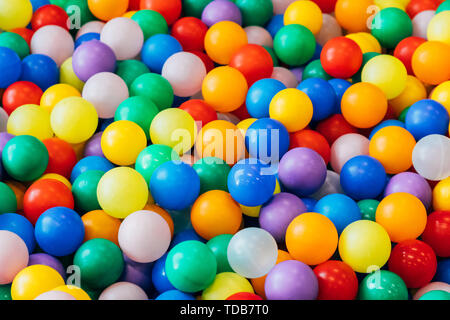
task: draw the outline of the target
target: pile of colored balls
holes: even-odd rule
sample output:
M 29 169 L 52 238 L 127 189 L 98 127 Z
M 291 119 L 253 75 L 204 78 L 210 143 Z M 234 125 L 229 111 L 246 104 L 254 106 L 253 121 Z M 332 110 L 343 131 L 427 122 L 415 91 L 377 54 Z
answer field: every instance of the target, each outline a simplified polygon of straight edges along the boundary
M 263 300 L 450 300 L 450 0 L 0 0 L 0 300 Z

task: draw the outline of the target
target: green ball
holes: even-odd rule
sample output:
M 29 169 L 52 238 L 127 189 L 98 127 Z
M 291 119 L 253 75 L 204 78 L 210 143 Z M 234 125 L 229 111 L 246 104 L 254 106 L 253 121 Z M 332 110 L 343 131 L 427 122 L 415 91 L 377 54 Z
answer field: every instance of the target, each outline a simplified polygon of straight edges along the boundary
M 361 76 L 362 71 L 364 67 L 368 62 L 368 61 L 377 56 L 381 54 L 380 53 L 374 52 L 367 52 L 363 54 L 362 66 L 361 64 L 361 66 L 357 73 L 352 77 L 352 82 L 353 84 L 362 81 Z
M 171 147 L 164 145 L 154 144 L 145 148 L 138 156 L 136 161 L 135 168 L 145 179 L 148 185 L 150 185 L 150 180 L 153 173 L 160 165 L 166 162 L 174 160 L 180 160 L 179 156 Z
M 377 208 L 380 202 L 376 200 L 372 199 L 364 199 L 366 200 L 362 200 L 357 203 L 362 215 L 362 219 L 367 220 L 375 221 L 375 217 Z
M 7 285 L 0 285 L 0 301 L 5 301 L 12 300 L 11 293 L 11 285 L 9 284 L 5 284 Z
M 228 246 L 230 241 L 233 236 L 229 234 L 223 234 L 215 237 L 209 240 L 206 244 L 216 257 L 217 265 L 217 273 L 228 272 L 234 272 L 230 265 L 228 261 L 227 252 Z
M 165 266 L 166 274 L 171 284 L 180 291 L 194 293 L 205 289 L 214 281 L 217 271 L 217 264 L 215 256 L 208 246 L 199 241 L 191 240 L 182 242 L 172 248 L 168 254 Z
M 153 73 L 148 73 L 140 76 L 134 80 L 131 86 L 130 91 L 130 96 L 144 96 L 149 98 L 156 104 L 160 111 L 171 107 L 173 103 L 174 99 L 174 94 L 173 89 L 170 83 L 164 78 L 161 75 Z
M 144 74 L 150 73 L 150 69 L 142 62 L 137 60 L 124 60 L 118 62 L 116 72 L 117 75 L 122 78 L 127 85 L 129 89 L 135 79 Z
M 406 118 L 406 116 L 410 108 L 411 107 L 408 107 L 403 110 L 398 118 L 398 120 L 403 121 L 401 122 L 405 122 Z
M 398 8 L 392 7 L 383 9 L 377 13 L 372 21 L 371 30 L 372 35 L 377 39 L 384 48 L 391 49 L 395 48 L 400 41 L 411 36 L 413 31 L 412 22 L 410 18 L 406 12 Z
M 229 165 L 225 163 L 222 159 L 214 157 L 207 157 L 197 161 L 193 166 L 193 168 L 197 173 L 200 179 L 200 187 L 201 185 L 200 194 L 213 190 L 222 190 L 228 192 L 227 181 L 229 173 L 231 169 Z
M 88 0 L 66 0 L 63 6 L 63 8 L 69 16 L 69 20 L 72 24 L 79 24 L 79 26 L 77 25 L 77 29 L 81 28 L 85 24 L 96 19 L 91 12 L 88 6 Z
M 72 186 L 72 193 L 74 197 L 75 205 L 77 211 L 82 212 L 87 212 L 101 209 L 97 196 L 97 187 L 100 180 L 105 173 L 105 172 L 97 170 L 90 170 L 85 172 L 84 172 L 77 177 Z
M 274 49 L 276 54 L 281 61 L 291 66 L 301 66 L 310 60 L 313 56 L 315 51 L 316 45 L 315 37 L 309 29 L 301 25 L 295 24 L 291 24 L 281 28 L 274 37 Z
M 278 57 L 277 57 L 273 48 L 267 46 L 263 46 L 266 50 L 267 51 L 268 51 L 271 56 L 273 62 L 273 66 L 275 67 L 279 66 L 279 62 Z
M 28 44 L 23 37 L 18 34 L 11 32 L 5 32 L 0 34 L 0 47 L 6 47 L 11 49 L 17 53 L 21 59 L 23 59 L 30 54 L 30 49 L 28 45 Z
M 124 268 L 124 261 L 122 253 L 118 246 L 109 240 L 99 238 L 88 241 L 81 245 L 77 251 L 74 258 L 74 264 L 80 268 L 81 276 L 81 282 L 86 286 L 92 289 L 103 289 L 116 282 L 120 277 Z
M 11 188 L 9 186 L 2 182 L 0 182 L 0 215 L 6 213 L 15 213 L 17 209 L 17 202 L 15 194 Z
M 302 81 L 303 81 L 310 78 L 320 78 L 328 81 L 328 80 L 332 79 L 332 77 L 326 73 L 321 64 L 320 60 L 318 59 L 311 61 L 304 69 L 302 75 Z
M 123 101 L 119 106 L 115 113 L 114 121 L 124 120 L 128 120 L 133 122 L 137 124 L 142 128 L 146 135 L 147 139 L 150 139 L 150 126 L 155 116 L 159 113 L 159 109 L 152 100 L 146 97 L 142 96 L 134 96 L 136 97 L 131 97 Z
M 166 21 L 162 15 L 158 12 L 153 10 L 141 10 L 132 15 L 131 19 L 138 23 L 142 30 L 144 34 L 144 40 L 146 40 L 152 36 L 158 34 L 167 34 L 169 30 L 168 25 Z
M 378 270 L 366 276 L 361 283 L 359 287 L 359 300 L 408 300 L 408 291 L 406 286 L 403 280 L 399 276 L 392 272 L 384 270 Z
M 442 290 L 433 290 L 428 292 L 427 292 L 421 296 L 418 300 L 450 300 L 450 293 Z
M 450 10 L 450 0 L 445 0 L 447 1 L 442 2 L 437 9 L 435 14 L 437 14 L 441 12 Z
M 213 1 L 214 0 L 183 0 L 183 10 L 184 16 L 190 16 L 194 17 L 201 18 L 203 10 L 209 3 Z
M 58 6 L 62 8 L 64 8 L 65 4 L 67 0 L 50 0 L 50 4 Z
M 243 26 L 264 26 L 272 18 L 273 14 L 273 5 L 271 0 L 236 0 L 235 2 L 237 6 L 241 11 L 242 17 Z
M 35 137 L 27 135 L 23 135 L 21 136 L 17 136 L 8 141 L 2 153 L 2 159 L 4 167 L 7 172 L 13 179 L 24 182 L 35 180 L 42 176 L 47 167 L 49 159 L 49 154 L 44 144 Z

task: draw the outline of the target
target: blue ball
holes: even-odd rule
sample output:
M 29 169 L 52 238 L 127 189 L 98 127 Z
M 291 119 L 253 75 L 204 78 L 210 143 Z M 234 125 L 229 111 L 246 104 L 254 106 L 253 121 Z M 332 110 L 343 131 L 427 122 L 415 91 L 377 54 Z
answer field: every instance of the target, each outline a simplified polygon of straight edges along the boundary
M 297 88 L 307 94 L 311 100 L 313 105 L 313 121 L 319 121 L 324 119 L 330 116 L 334 113 L 337 99 L 336 94 L 333 88 L 326 80 L 319 78 L 310 78 L 303 81 L 299 84 Z
M 324 215 L 332 221 L 336 228 L 339 234 L 350 224 L 356 221 L 361 220 L 362 216 L 359 208 L 357 204 L 354 200 L 347 196 L 342 194 L 330 194 L 320 199 L 315 206 L 313 211 Z
M 106 158 L 98 156 L 89 156 L 82 159 L 76 164 L 72 170 L 70 178 L 71 183 L 73 183 L 79 175 L 87 171 L 92 170 L 97 170 L 101 171 L 106 172 L 116 167 L 109 161 Z
M 437 269 L 435 276 L 433 281 L 446 282 L 444 283 L 450 284 L 450 258 L 448 258 L 442 260 L 438 262 Z
M 417 102 L 412 105 L 407 112 L 405 120 L 406 128 L 414 137 L 417 141 L 428 135 L 435 134 L 446 135 L 449 127 L 449 115 L 447 110 L 439 102 L 429 99 L 425 99 Z
M 99 33 L 91 32 L 90 33 L 86 33 L 81 36 L 76 40 L 75 45 L 75 49 L 79 47 L 82 43 L 87 42 L 93 40 L 99 40 L 100 42 L 100 35 Z
M 316 44 L 315 51 L 313 57 L 304 65 L 306 65 L 310 62 L 314 61 L 315 60 L 320 60 L 321 53 L 323 48 L 320 44 L 316 42 Z
M 371 199 L 376 199 L 384 190 L 387 180 L 386 172 L 382 164 L 376 159 L 372 157 L 363 155 L 352 158 L 345 163 L 340 174 L 340 182 L 343 189 L 347 195 L 356 200 Z
M 276 94 L 282 90 L 286 89 L 286 87 L 281 81 L 274 79 L 263 79 L 258 81 L 257 81 L 249 88 L 246 99 L 246 105 L 248 113 L 254 118 L 265 118 L 269 117 L 269 106 L 271 101 Z
M 195 297 L 189 294 L 176 290 L 169 290 L 159 295 L 155 300 L 196 300 Z
M 290 139 L 288 131 L 282 123 L 276 120 L 268 118 L 263 118 L 256 121 L 247 129 L 245 139 L 246 148 L 248 151 L 251 157 L 257 158 L 265 162 L 278 162 L 281 157 L 288 151 Z
M 229 191 L 234 200 L 245 206 L 258 206 L 263 204 L 271 198 L 275 189 L 276 183 L 276 176 L 274 175 L 273 168 L 257 159 L 253 158 L 240 160 L 233 166 L 229 173 L 227 182 Z
M 100 117 L 98 127 L 98 131 L 101 132 L 105 130 L 110 124 L 114 122 L 114 118 L 102 119 Z
M 271 35 L 273 39 L 277 33 L 284 25 L 284 15 L 282 14 L 278 14 L 280 15 L 274 15 L 271 20 L 270 20 L 266 26 L 266 29 Z
M 180 43 L 173 37 L 169 35 L 165 34 L 156 34 L 148 39 L 144 44 L 141 54 L 142 61 L 149 67 L 151 71 L 160 74 L 162 71 L 163 66 L 167 59 L 174 54 L 183 51 Z
M 150 190 L 154 200 L 157 204 L 166 209 L 173 210 L 182 210 L 192 205 L 199 195 L 200 187 L 200 179 L 196 171 L 186 163 L 178 161 L 169 161 L 159 166 L 152 175 L 150 181 Z
M 66 256 L 75 252 L 83 242 L 85 233 L 84 225 L 82 219 L 74 210 L 63 207 L 55 207 L 45 211 L 39 218 L 35 226 L 35 234 L 36 240 L 41 249 L 51 255 L 59 257 Z
M 49 0 L 30 0 L 30 1 L 32 5 L 33 12 L 34 12 L 41 7 L 45 5 L 47 5 L 51 4 Z
M 34 233 L 34 228 L 32 224 L 26 218 L 21 215 L 13 213 L 7 213 L 0 215 L 0 230 L 6 230 L 14 233 L 18 235 L 25 243 L 27 247 L 30 255 L 34 250 L 36 243 Z
M 377 125 L 375 128 L 373 128 L 370 134 L 369 139 L 371 139 L 375 133 L 379 131 L 381 129 L 390 126 L 396 126 L 400 127 L 405 128 L 405 124 L 401 121 L 400 120 L 390 119 L 391 120 L 386 120 Z
M 317 200 L 313 198 L 305 197 L 303 198 L 301 198 L 301 199 L 305 205 L 307 209 L 307 212 L 314 212 L 314 208 L 317 202 Z
M 193 240 L 205 243 L 206 241 L 198 235 L 192 227 L 189 227 L 189 228 L 179 232 L 175 234 L 175 235 L 170 245 L 169 250 L 181 242 Z
M 34 83 L 40 87 L 44 91 L 54 85 L 59 83 L 59 70 L 57 65 L 55 61 L 51 58 L 45 55 L 39 54 L 32 54 L 23 59 L 22 64 L 22 74 L 20 80 L 25 81 L 29 81 Z
M 22 72 L 22 64 L 20 58 L 16 52 L 9 48 L 5 47 L 0 47 L 0 88 L 6 88 L 12 84 L 19 80 Z
M 331 79 L 327 81 L 333 88 L 335 92 L 337 98 L 336 100 L 334 112 L 336 114 L 340 114 L 341 112 L 341 101 L 344 94 L 348 88 L 352 85 L 349 81 L 342 79 Z
M 152 282 L 155 289 L 160 293 L 162 293 L 171 290 L 175 290 L 175 289 L 168 279 L 165 270 L 165 265 L 167 257 L 167 253 L 155 262 L 152 271 Z

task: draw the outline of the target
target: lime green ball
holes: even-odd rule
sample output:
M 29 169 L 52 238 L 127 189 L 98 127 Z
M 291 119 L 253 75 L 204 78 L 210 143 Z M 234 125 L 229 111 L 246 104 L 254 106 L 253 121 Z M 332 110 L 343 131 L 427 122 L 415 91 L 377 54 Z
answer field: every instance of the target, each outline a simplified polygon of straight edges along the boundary
M 229 234 L 223 234 L 215 237 L 209 240 L 206 244 L 216 257 L 217 265 L 217 273 L 228 272 L 234 272 L 229 264 L 228 260 L 227 253 L 228 246 L 230 241 L 233 236 Z
M 301 25 L 295 24 L 291 24 L 281 28 L 274 37 L 274 49 L 276 54 L 281 61 L 291 66 L 301 66 L 310 60 L 314 55 L 316 44 L 315 37 L 309 29 Z
M 0 182 L 0 214 L 9 213 L 15 213 L 17 209 L 17 202 L 15 194 L 11 188 L 9 186 L 2 182 Z
M 213 1 L 214 0 L 183 0 L 183 10 L 184 16 L 190 16 L 198 18 L 201 18 L 203 10 L 209 3 Z
M 69 17 L 69 21 L 73 24 L 81 24 L 76 28 L 78 29 L 85 24 L 96 19 L 91 12 L 88 6 L 88 0 L 66 0 L 63 5 L 62 8 L 65 10 Z
M 21 59 L 23 59 L 30 54 L 30 49 L 27 43 L 23 37 L 18 34 L 11 32 L 5 32 L 0 34 L 0 47 L 6 47 L 11 49 L 17 53 Z
M 375 216 L 377 208 L 380 202 L 376 200 L 372 199 L 364 199 L 366 200 L 362 200 L 357 203 L 362 215 L 362 219 L 367 220 L 375 221 Z
M 11 293 L 11 285 L 9 284 L 5 285 L 0 285 L 0 301 L 3 301 L 12 300 Z
M 117 62 L 116 74 L 123 79 L 126 84 L 130 88 L 134 80 L 143 74 L 150 73 L 150 69 L 142 62 L 137 60 L 125 60 Z
M 101 209 L 97 196 L 97 187 L 99 182 L 101 178 L 105 172 L 97 170 L 89 170 L 84 172 L 77 177 L 72 186 L 72 193 L 74 197 L 75 205 L 78 212 L 87 212 Z
M 235 3 L 240 10 L 242 15 L 243 26 L 264 26 L 272 18 L 273 14 L 273 5 L 271 0 L 236 0 Z
M 363 81 L 361 79 L 361 74 L 364 67 L 368 62 L 368 61 L 377 56 L 380 55 L 379 53 L 375 52 L 367 52 L 363 54 L 363 59 L 362 64 L 360 68 L 356 74 L 352 76 L 352 84 Z
M 428 292 L 427 292 L 420 297 L 419 300 L 450 300 L 450 293 L 442 290 L 433 290 Z
M 408 107 L 403 110 L 398 118 L 398 120 L 403 121 L 401 122 L 405 122 L 406 118 L 406 116 L 410 108 L 411 107 Z
M 318 59 L 311 61 L 304 69 L 302 75 L 302 81 L 303 81 L 310 78 L 320 78 L 326 80 L 330 80 L 332 77 L 326 73 L 321 64 L 320 60 Z
M 266 50 L 267 51 L 268 51 L 271 56 L 273 62 L 273 66 L 275 67 L 279 66 L 279 62 L 278 57 L 277 57 L 273 48 L 267 46 L 263 46 Z
M 146 40 L 152 36 L 158 34 L 167 34 L 169 29 L 168 30 L 168 25 L 166 21 L 162 15 L 158 12 L 153 10 L 141 10 L 132 15 L 131 19 L 138 23 L 142 30 L 144 34 L 144 40 Z
M 384 270 L 378 270 L 366 276 L 361 283 L 359 287 L 359 291 L 358 296 L 360 300 L 408 300 L 408 291 L 406 286 L 403 280 L 399 276 L 392 272 Z
M 157 106 L 160 111 L 171 107 L 173 103 L 174 99 L 174 94 L 173 89 L 170 83 L 164 78 L 161 75 L 153 73 L 147 73 L 140 76 L 134 80 L 131 86 L 130 91 L 130 96 L 143 96 L 151 99 Z
M 400 41 L 411 36 L 413 31 L 412 22 L 410 18 L 406 12 L 398 8 L 392 7 L 384 8 L 376 14 L 372 21 L 371 30 L 372 35 L 377 39 L 384 48 L 391 49 L 395 48 Z
M 197 173 L 200 179 L 200 183 L 201 187 L 200 192 L 201 194 L 212 190 L 222 190 L 228 192 L 227 181 L 229 173 L 231 169 L 229 165 L 225 163 L 222 159 L 214 157 L 207 157 L 197 161 L 193 166 L 193 168 Z

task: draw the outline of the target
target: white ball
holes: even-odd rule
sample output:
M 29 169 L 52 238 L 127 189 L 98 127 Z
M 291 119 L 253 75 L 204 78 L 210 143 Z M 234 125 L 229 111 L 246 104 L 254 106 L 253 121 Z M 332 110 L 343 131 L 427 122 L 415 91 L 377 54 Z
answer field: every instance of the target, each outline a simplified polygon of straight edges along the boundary
M 412 158 L 413 165 L 418 174 L 419 174 L 426 179 L 434 181 L 442 180 L 450 176 L 450 139 L 444 135 L 433 134 L 425 137 L 418 141 L 413 151 Z
M 316 35 L 316 39 L 318 43 L 322 46 L 331 39 L 338 37 L 343 35 L 342 30 L 342 29 L 336 19 L 332 15 L 328 14 L 323 14 L 322 17 L 323 17 L 323 21 L 322 26 L 320 32 Z
M 294 73 L 293 74 L 290 70 L 283 67 L 274 67 L 273 72 L 271 76 L 272 79 L 275 79 L 280 81 L 288 88 L 296 88 L 298 84 L 299 83 L 297 78 Z
M 69 32 L 61 27 L 54 25 L 49 25 L 38 29 L 34 34 L 32 38 L 30 47 L 31 53 L 36 54 L 41 54 L 46 55 L 53 59 L 59 67 L 64 61 L 72 56 L 74 51 L 74 42 L 72 37 Z
M 413 36 L 422 38 L 427 39 L 427 31 L 430 20 L 434 17 L 436 11 L 432 10 L 427 10 L 419 13 L 412 19 L 413 31 Z
M 111 48 L 114 52 L 118 60 L 123 60 L 132 59 L 139 55 L 144 43 L 144 35 L 141 27 L 133 20 L 128 18 L 120 17 L 108 21 L 101 31 L 100 40 Z
M 135 284 L 128 282 L 117 282 L 106 288 L 101 294 L 97 300 L 148 300 L 148 297 L 144 290 Z
M 162 71 L 162 76 L 169 81 L 174 91 L 174 94 L 180 97 L 189 97 L 194 95 L 201 91 L 203 81 L 206 75 L 206 69 L 201 59 L 194 54 L 187 52 L 179 52 L 170 56 L 164 64 Z
M 0 132 L 6 132 L 7 130 L 7 124 L 9 116 L 8 115 L 6 111 L 2 108 L 0 108 Z
M 75 300 L 77 299 L 68 293 L 60 291 L 54 290 L 53 290 L 41 294 L 34 299 L 35 300 L 47 300 L 51 301 L 62 300 Z
M 100 34 L 102 30 L 105 25 L 105 23 L 100 21 L 91 21 L 83 25 L 77 33 L 76 38 L 77 39 L 83 35 L 87 33 L 98 33 Z
M 337 194 L 344 194 L 344 192 L 340 184 L 340 175 L 334 171 L 328 170 L 325 182 L 319 190 L 311 196 L 313 198 L 317 200 L 319 200 L 325 196 L 327 195 L 339 193 Z
M 289 5 L 298 0 L 272 0 L 272 2 L 275 16 L 276 15 L 281 14 L 285 14 L 284 13 Z
M 118 107 L 123 101 L 129 97 L 128 87 L 122 78 L 113 73 L 103 72 L 94 75 L 86 82 L 82 93 L 82 97 L 93 104 L 97 111 L 99 117 L 105 119 L 114 117 L 116 111 Z
M 335 172 L 340 173 L 342 168 L 347 161 L 356 156 L 369 154 L 369 145 L 370 141 L 365 137 L 359 134 L 353 133 L 341 135 L 332 145 L 331 148 L 331 155 L 330 162 L 331 166 Z
M 246 32 L 249 45 L 250 44 L 255 44 L 263 46 L 273 47 L 273 41 L 272 37 L 269 32 L 265 29 L 259 26 L 249 26 L 243 29 Z
M 235 272 L 244 277 L 249 278 L 256 278 L 264 276 L 272 269 L 276 262 L 278 255 L 278 248 L 275 240 L 270 233 L 265 230 L 258 228 L 247 228 L 240 231 L 233 236 L 229 243 L 227 251 L 228 260 L 231 267 Z
M 231 113 L 217 113 L 218 120 L 222 120 L 230 122 L 235 125 L 236 125 L 241 121 L 238 117 Z

